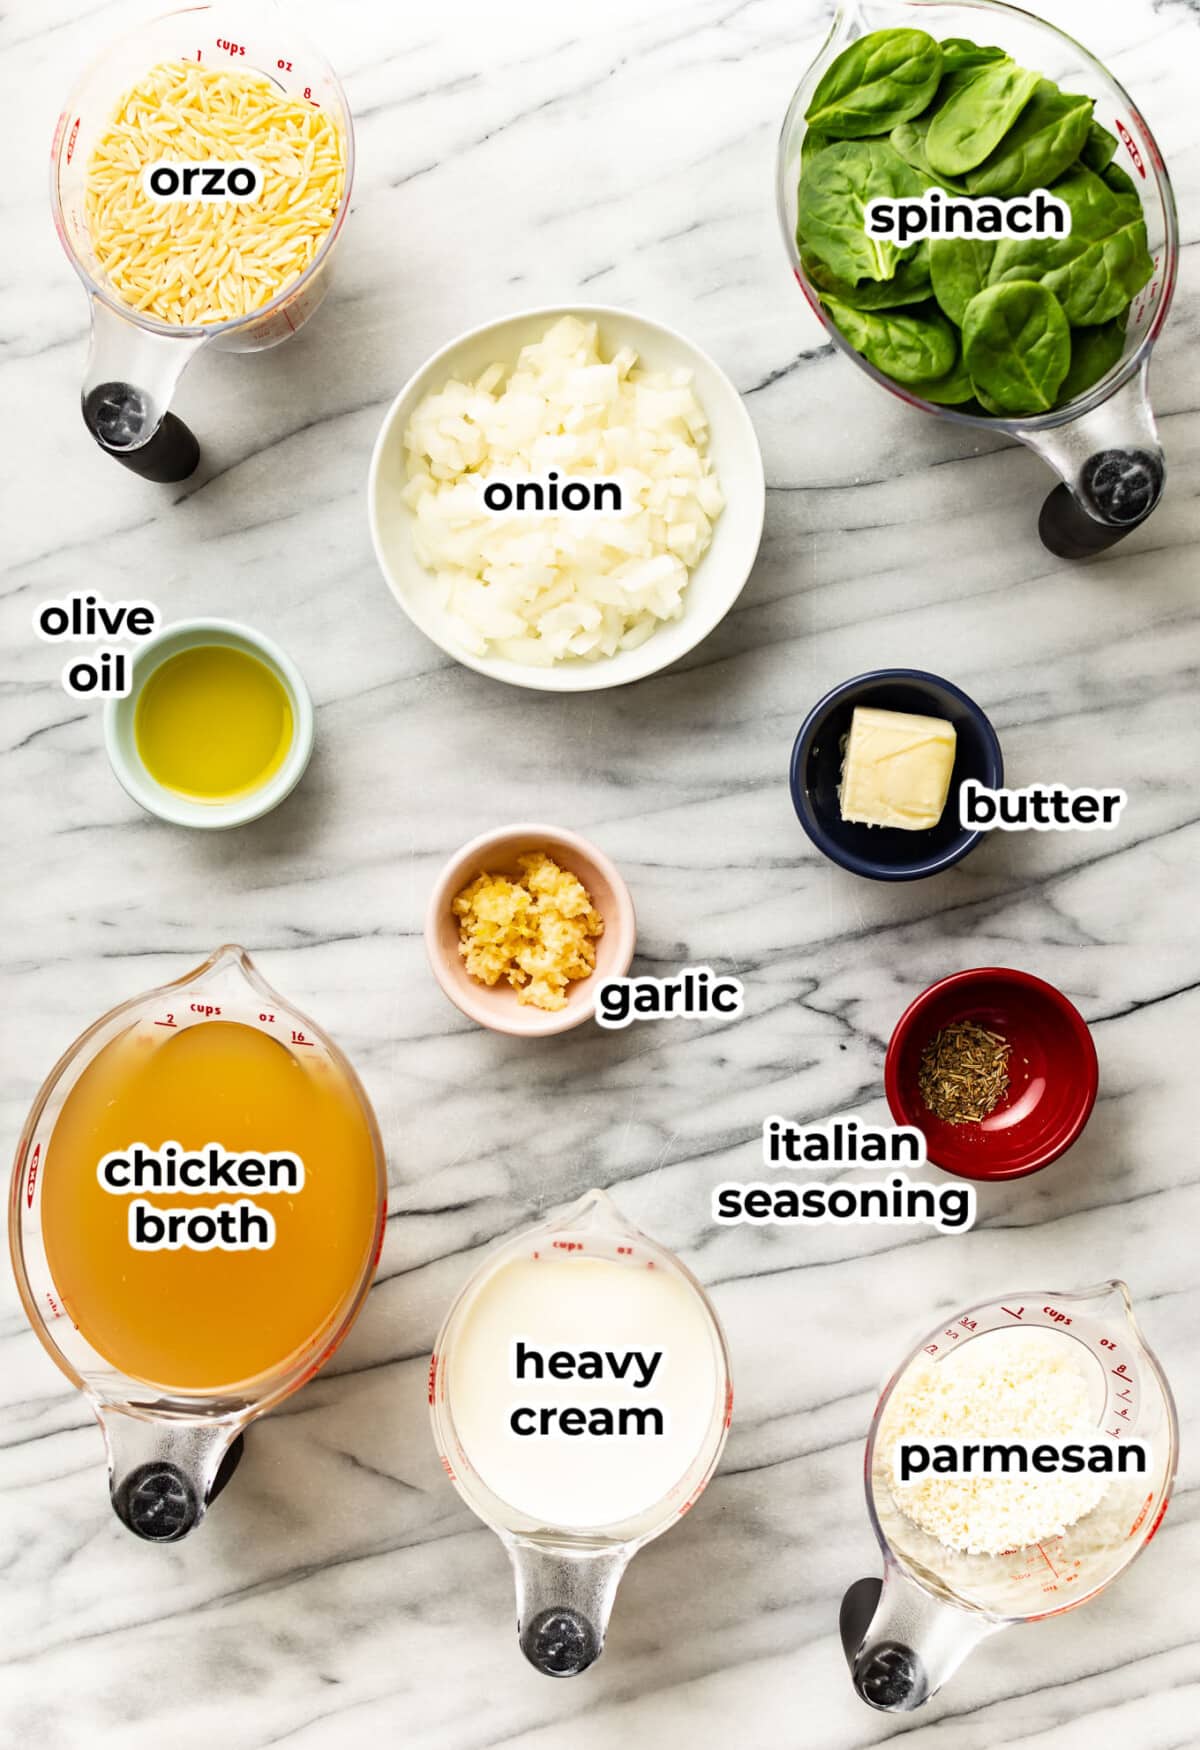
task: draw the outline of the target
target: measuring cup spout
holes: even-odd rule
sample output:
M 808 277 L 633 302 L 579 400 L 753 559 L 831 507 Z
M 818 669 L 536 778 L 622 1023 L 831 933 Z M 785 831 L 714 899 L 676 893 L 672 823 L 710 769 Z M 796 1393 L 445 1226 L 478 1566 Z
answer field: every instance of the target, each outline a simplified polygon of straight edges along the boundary
M 1050 428 L 1018 434 L 1047 461 L 1063 480 L 1043 502 L 1038 531 L 1045 546 L 1058 557 L 1077 559 L 1090 557 L 1116 544 L 1148 518 L 1161 498 L 1165 480 L 1165 464 L 1148 393 L 1147 379 L 1149 358 L 1120 390 L 1072 420 Z
M 199 462 L 199 446 L 191 430 L 167 410 L 179 378 L 196 351 L 205 344 L 205 337 L 157 332 L 123 317 L 93 294 L 91 301 L 91 341 L 81 400 L 84 421 L 99 447 L 142 478 L 158 483 L 174 483 L 190 477 Z
M 600 1656 L 618 1586 L 631 1554 L 630 1546 L 573 1547 L 516 1537 L 507 1543 L 515 1575 L 519 1642 L 526 1659 L 543 1675 L 568 1678 L 582 1672 Z
M 893 1563 L 887 1563 L 883 1582 L 868 1577 L 853 1584 L 843 1598 L 839 1624 L 841 1639 L 856 1691 L 862 1700 L 879 1711 L 911 1712 L 928 1701 L 981 1641 L 1004 1625 L 996 1620 L 945 1603 L 911 1581 Z
M 185 1415 L 164 1415 L 158 1408 L 106 1405 L 96 1411 L 105 1436 L 109 1462 L 110 1493 L 115 1513 L 131 1532 L 148 1541 L 163 1543 L 180 1540 L 194 1530 L 235 1470 L 244 1448 L 240 1421 L 227 1418 L 207 1420 Z

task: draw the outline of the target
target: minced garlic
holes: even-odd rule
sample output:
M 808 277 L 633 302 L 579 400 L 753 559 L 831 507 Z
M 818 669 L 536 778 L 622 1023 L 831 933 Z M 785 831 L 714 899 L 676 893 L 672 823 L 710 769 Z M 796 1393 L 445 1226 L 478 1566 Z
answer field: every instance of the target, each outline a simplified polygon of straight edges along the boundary
M 453 899 L 452 909 L 459 922 L 459 948 L 470 976 L 490 987 L 505 979 L 516 989 L 518 1002 L 549 1010 L 565 1008 L 567 984 L 588 977 L 595 968 L 595 942 L 605 926 L 580 880 L 540 850 L 518 857 L 519 879 L 482 873 Z

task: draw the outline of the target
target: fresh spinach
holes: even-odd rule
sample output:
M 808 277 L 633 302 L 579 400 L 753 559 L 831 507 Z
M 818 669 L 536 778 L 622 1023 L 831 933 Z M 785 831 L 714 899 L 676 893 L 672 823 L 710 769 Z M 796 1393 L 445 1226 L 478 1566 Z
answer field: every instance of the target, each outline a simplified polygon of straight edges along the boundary
M 942 51 L 936 40 L 923 31 L 912 29 L 890 29 L 873 32 L 855 40 L 836 58 L 820 80 L 804 116 L 809 127 L 848 140 L 882 132 L 924 109 L 935 94 L 942 72 Z
M 1135 182 L 1125 169 L 1114 162 L 1109 162 L 1100 173 L 1103 180 L 1112 192 L 1132 199 L 1141 205 Z
M 929 163 L 926 151 L 925 142 L 932 115 L 928 113 L 899 124 L 892 129 L 888 137 L 893 149 L 913 168 L 922 174 L 931 186 L 937 185 L 956 193 L 967 193 L 965 185 L 951 178 L 938 176 Z
M 1154 273 L 1137 183 L 1114 161 L 1117 139 L 1094 119 L 1092 100 L 1016 65 L 1002 48 L 951 37 L 938 44 L 920 30 L 884 30 L 862 37 L 840 54 L 816 87 L 801 150 L 797 240 L 806 277 L 851 345 L 882 371 L 926 399 L 1008 418 L 1028 416 L 1079 397 L 1120 359 L 1129 304 Z M 889 239 L 866 236 L 865 206 L 874 198 L 914 199 L 935 186 L 950 195 L 1012 197 L 1046 187 L 1068 204 L 1073 220 L 1069 237 L 1049 239 L 936 237 L 902 250 Z
M 948 375 L 955 366 L 959 350 L 957 337 L 951 325 L 933 307 L 924 315 L 860 311 L 826 296 L 823 300 L 847 341 L 879 370 L 904 385 L 933 382 Z
M 1115 136 L 1093 119 L 1089 127 L 1088 135 L 1079 155 L 1083 163 L 1089 168 L 1100 173 L 1114 156 L 1118 143 Z
M 907 385 L 911 392 L 930 402 L 940 405 L 963 405 L 975 397 L 975 389 L 960 352 L 955 364 L 949 372 L 939 379 Z
M 930 245 L 930 276 L 934 295 L 939 306 L 955 325 L 961 328 L 967 306 L 976 295 L 988 285 L 996 244 L 982 239 L 953 238 L 933 240 Z
M 1003 239 L 998 243 L 989 276 L 990 283 L 1038 280 L 1058 298 L 1072 327 L 1101 325 L 1115 317 L 1152 275 L 1154 265 L 1148 253 L 1146 228 L 1140 202 L 1133 196 L 1113 190 L 1104 178 L 1079 164 L 1055 184 L 1052 192 L 1069 206 L 1072 218 L 1070 235 L 1060 239 L 1028 240 Z
M 1061 92 L 1053 82 L 1042 78 L 1016 120 L 986 158 L 963 177 L 967 193 L 973 196 L 1020 196 L 1040 187 L 1046 188 L 1070 168 L 1088 138 L 1094 101 L 1087 97 Z
M 912 257 L 901 261 L 891 279 L 884 281 L 863 280 L 855 284 L 840 279 L 817 257 L 802 251 L 801 262 L 808 280 L 818 291 L 856 309 L 866 310 L 896 307 L 927 301 L 932 295 L 930 272 L 930 245 L 923 240 Z
M 1116 317 L 1102 325 L 1072 330 L 1070 366 L 1059 391 L 1058 403 L 1064 405 L 1077 398 L 1107 374 L 1123 355 L 1128 311 L 1123 311 Z
M 884 141 L 840 141 L 817 153 L 801 177 L 798 194 L 797 234 L 804 249 L 818 257 L 838 277 L 853 284 L 864 279 L 884 281 L 892 278 L 902 258 L 915 254 L 915 242 L 902 252 L 892 240 L 866 234 L 865 206 L 874 198 L 918 198 L 924 190 L 924 180 Z
M 978 45 L 965 38 L 954 37 L 941 40 L 944 75 L 977 68 L 992 62 L 1009 60 L 1006 50 L 994 45 Z
M 1028 416 L 1051 410 L 1070 366 L 1071 346 L 1070 327 L 1059 300 L 1045 285 L 1034 281 L 1016 281 L 985 288 L 972 299 L 964 316 L 962 334 L 963 358 L 977 394 L 1009 415 Z
M 981 164 L 1001 141 L 1035 91 L 1041 76 L 1006 61 L 988 64 L 963 76 L 963 81 L 937 110 L 926 137 L 926 148 L 930 164 L 937 173 L 957 177 Z

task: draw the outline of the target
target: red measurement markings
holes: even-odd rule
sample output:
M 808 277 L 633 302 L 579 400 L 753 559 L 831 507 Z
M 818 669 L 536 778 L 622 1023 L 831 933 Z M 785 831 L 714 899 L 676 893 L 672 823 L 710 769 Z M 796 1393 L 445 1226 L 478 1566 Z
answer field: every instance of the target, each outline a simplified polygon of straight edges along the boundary
M 552 1242 L 553 1249 L 565 1251 L 569 1253 L 580 1252 L 584 1251 L 584 1246 L 582 1242 L 577 1242 L 562 1240 L 556 1240 Z
M 1040 1542 L 1036 1547 L 1043 1560 L 1056 1580 L 1059 1577 L 1058 1572 L 1051 1561 L 1043 1545 Z
M 35 1147 L 29 1161 L 26 1183 L 26 1196 L 27 1208 L 32 1208 L 40 1158 L 40 1142 Z
M 312 1046 L 315 1042 L 305 1036 L 302 1030 L 294 1029 L 291 1032 L 291 1043 L 295 1045 Z
M 436 1353 L 431 1356 L 428 1374 L 427 1388 L 429 1405 L 433 1405 L 435 1398 L 435 1391 L 438 1361 Z
M 1155 1536 L 1161 1524 L 1167 1510 L 1168 1503 L 1165 1499 L 1161 1506 L 1153 1524 L 1147 1534 L 1145 1540 L 1146 1544 Z M 1150 1505 L 1152 1497 L 1148 1496 L 1141 1513 L 1131 1529 L 1130 1536 L 1134 1534 L 1141 1524 Z
M 73 122 L 67 145 L 66 160 L 67 166 L 72 162 L 80 126 L 80 119 L 78 115 Z
M 165 1020 L 156 1020 L 153 1025 L 170 1028 L 175 1028 L 177 1024 L 173 1013 L 168 1013 Z
M 1023 1306 L 1017 1309 L 1011 1309 L 1006 1306 L 1002 1306 L 1002 1310 L 1010 1316 L 1018 1320 L 1023 1319 L 1024 1308 Z
M 48 1289 L 45 1293 L 45 1297 L 51 1311 L 51 1316 L 56 1319 L 61 1316 L 61 1310 L 52 1293 Z
M 1121 121 L 1117 119 L 1114 124 L 1141 178 L 1146 179 L 1147 171 L 1140 153 L 1132 137 Z

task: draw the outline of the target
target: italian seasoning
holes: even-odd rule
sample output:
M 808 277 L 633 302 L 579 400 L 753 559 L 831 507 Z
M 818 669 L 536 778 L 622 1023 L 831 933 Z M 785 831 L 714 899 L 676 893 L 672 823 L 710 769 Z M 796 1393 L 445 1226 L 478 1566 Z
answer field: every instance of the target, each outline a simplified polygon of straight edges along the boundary
M 942 1029 L 927 1042 L 921 1054 L 917 1085 L 926 1107 L 939 1119 L 954 1125 L 981 1121 L 995 1110 L 1009 1087 L 1008 1062 L 1012 1046 L 1002 1036 L 974 1022 L 963 1021 Z

